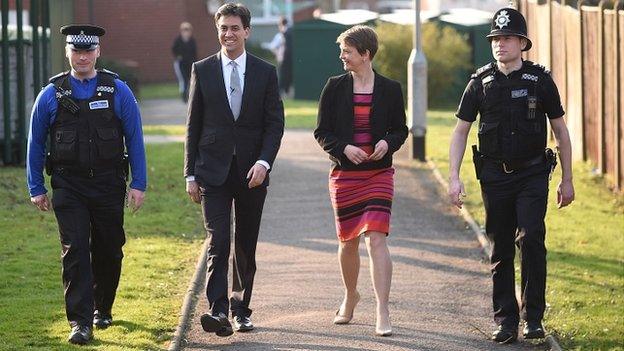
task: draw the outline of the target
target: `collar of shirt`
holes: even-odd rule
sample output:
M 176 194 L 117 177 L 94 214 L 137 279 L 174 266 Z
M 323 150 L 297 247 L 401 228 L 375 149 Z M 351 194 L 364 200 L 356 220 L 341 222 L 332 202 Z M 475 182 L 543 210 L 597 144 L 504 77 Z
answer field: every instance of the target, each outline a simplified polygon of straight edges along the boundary
M 87 99 L 91 98 L 94 94 L 97 83 L 97 75 L 92 78 L 83 79 L 83 80 L 77 78 L 70 74 L 70 84 L 72 88 L 72 96 L 77 99 Z
M 244 80 L 243 78 L 246 71 L 246 60 L 247 56 L 246 51 L 244 51 L 239 57 L 234 60 L 229 59 L 228 57 L 221 53 L 220 52 L 221 57 L 222 69 L 227 96 L 229 101 L 230 95 L 230 88 L 229 90 L 230 82 L 230 78 L 232 67 L 230 63 L 232 61 L 236 62 L 241 84 L 241 88 L 244 92 Z

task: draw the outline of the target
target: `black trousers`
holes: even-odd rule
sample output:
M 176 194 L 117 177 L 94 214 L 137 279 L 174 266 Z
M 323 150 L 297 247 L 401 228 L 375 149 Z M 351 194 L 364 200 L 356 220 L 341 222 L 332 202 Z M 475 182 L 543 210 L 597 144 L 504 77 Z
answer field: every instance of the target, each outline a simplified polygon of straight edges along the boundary
M 544 218 L 546 214 L 548 190 L 549 167 L 546 163 L 533 166 L 523 170 L 507 174 L 503 171 L 502 166 L 487 162 L 482 171 L 481 184 L 482 194 L 486 212 L 486 232 L 492 243 L 491 267 L 493 286 L 493 300 L 494 318 L 497 324 L 516 328 L 520 317 L 526 321 L 537 322 L 542 320 L 545 308 L 546 265 L 545 230 Z M 519 308 L 515 293 L 514 261 L 515 257 L 515 246 L 519 247 L 521 266 L 521 307 Z
M 120 276 L 123 254 L 122 247 L 125 242 L 125 234 L 123 229 L 124 201 L 126 185 L 125 180 L 116 170 L 90 178 L 77 175 L 54 173 L 51 180 L 53 191 L 52 205 L 58 222 L 62 252 L 62 274 L 67 317 L 71 325 L 92 325 L 94 309 L 110 314 L 112 308 Z
M 232 315 L 247 316 L 251 315 L 252 311 L 249 307 L 251 298 L 256 267 L 255 255 L 262 212 L 267 192 L 265 185 L 249 189 L 246 180 L 240 178 L 238 168 L 234 158 L 226 182 L 220 186 L 207 186 L 200 184 L 204 222 L 209 242 L 207 260 L 206 294 L 211 312 L 214 316 L 220 313 L 228 314 L 231 310 Z M 230 220 L 232 208 L 234 204 L 234 236 L 233 283 L 231 296 L 228 302 L 228 266 L 231 244 Z

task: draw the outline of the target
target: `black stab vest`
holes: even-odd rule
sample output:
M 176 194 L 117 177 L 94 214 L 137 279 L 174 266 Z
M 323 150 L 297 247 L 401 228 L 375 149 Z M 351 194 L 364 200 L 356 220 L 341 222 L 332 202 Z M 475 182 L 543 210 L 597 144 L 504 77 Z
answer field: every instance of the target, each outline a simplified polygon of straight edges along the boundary
M 53 168 L 66 168 L 84 171 L 114 169 L 120 167 L 124 154 L 123 130 L 121 122 L 114 112 L 114 105 L 115 79 L 117 75 L 109 71 L 97 71 L 97 87 L 94 95 L 90 99 L 79 100 L 71 98 L 71 88 L 68 72 L 56 76 L 50 79 L 56 90 L 56 98 L 59 103 L 55 120 L 50 129 L 50 139 L 51 143 L 50 156 Z M 80 108 L 74 114 L 63 99 L 70 99 Z
M 546 115 L 543 111 L 541 98 L 538 93 L 538 85 L 542 83 L 547 73 L 543 66 L 537 65 L 525 60 L 521 69 L 512 73 L 506 77 L 495 69 L 495 63 L 488 64 L 477 71 L 472 78 L 480 79 L 483 93 L 479 111 L 480 115 L 478 134 L 480 152 L 488 157 L 501 160 L 515 160 L 530 159 L 543 154 L 547 143 L 547 136 Z

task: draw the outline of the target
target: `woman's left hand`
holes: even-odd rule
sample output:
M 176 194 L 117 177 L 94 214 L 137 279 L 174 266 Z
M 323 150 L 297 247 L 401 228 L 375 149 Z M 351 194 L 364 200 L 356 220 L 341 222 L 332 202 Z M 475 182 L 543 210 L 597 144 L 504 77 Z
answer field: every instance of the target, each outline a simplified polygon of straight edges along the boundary
M 388 145 L 386 141 L 382 139 L 375 145 L 374 152 L 369 156 L 369 160 L 375 161 L 379 160 L 385 156 L 385 155 L 388 151 Z

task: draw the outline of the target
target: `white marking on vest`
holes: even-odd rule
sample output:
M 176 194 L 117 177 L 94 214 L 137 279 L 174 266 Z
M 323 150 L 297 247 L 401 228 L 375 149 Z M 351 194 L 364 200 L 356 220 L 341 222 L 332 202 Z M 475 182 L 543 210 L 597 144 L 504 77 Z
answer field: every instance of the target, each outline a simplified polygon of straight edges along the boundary
M 104 109 L 109 108 L 109 105 L 108 100 L 97 100 L 99 101 L 94 101 L 89 103 L 89 106 L 91 110 L 100 109 Z
M 114 93 L 114 87 L 106 86 L 98 86 L 95 91 L 102 92 Z
M 493 80 L 494 78 L 494 76 L 492 75 L 490 75 L 488 76 L 484 78 L 483 77 L 482 83 L 485 84 Z
M 528 90 L 526 89 L 522 89 L 518 90 L 515 90 L 511 91 L 511 98 L 518 98 L 528 96 Z
M 528 80 L 530 80 L 536 82 L 538 81 L 538 76 L 533 75 L 525 73 L 525 74 L 522 75 L 521 79 Z

